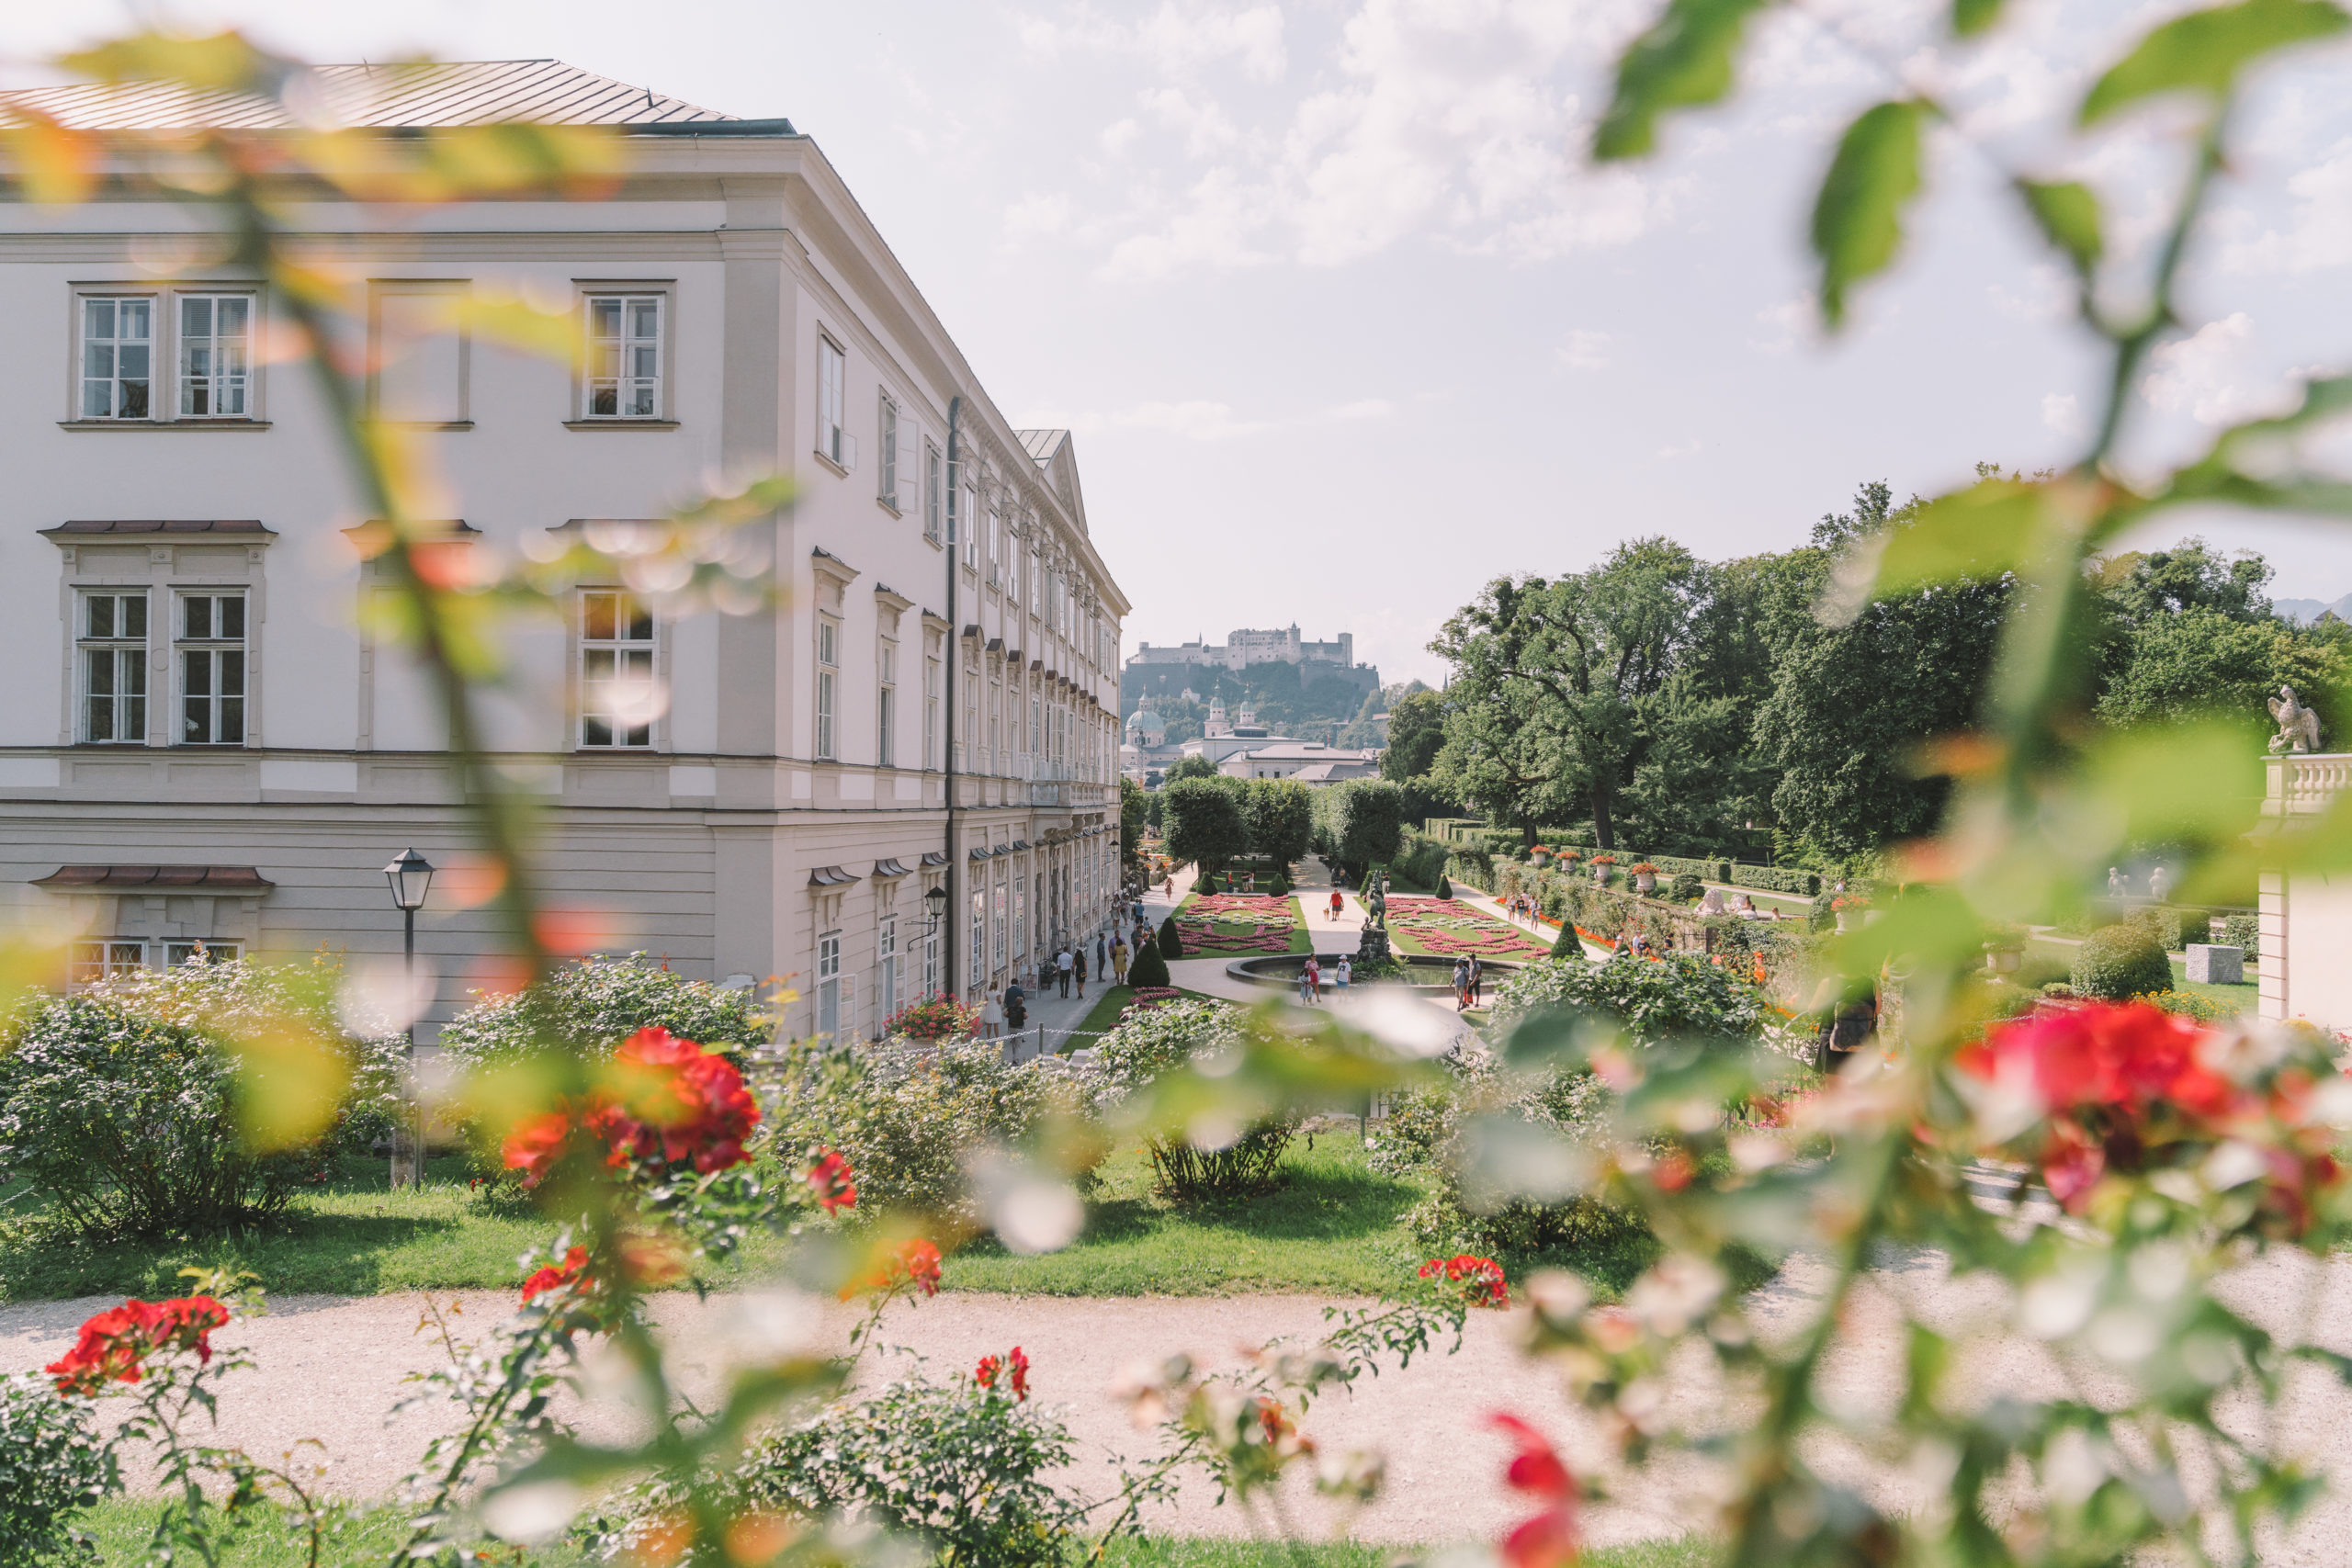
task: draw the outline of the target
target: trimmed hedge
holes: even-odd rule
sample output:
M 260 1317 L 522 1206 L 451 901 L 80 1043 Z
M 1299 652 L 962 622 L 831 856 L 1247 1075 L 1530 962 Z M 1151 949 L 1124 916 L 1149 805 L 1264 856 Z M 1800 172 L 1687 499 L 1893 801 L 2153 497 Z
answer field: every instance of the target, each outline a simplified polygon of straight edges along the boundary
M 2171 990 L 2173 982 L 2169 960 L 2146 923 L 2134 922 L 2100 929 L 2083 941 L 2070 973 L 2070 983 L 2077 995 L 2116 1001 Z
M 1492 859 L 1484 853 L 1472 852 L 1457 852 L 1446 859 L 1437 879 L 1442 882 L 1450 877 L 1482 892 L 1494 893 L 1495 876 Z
M 1170 986 L 1171 980 L 1167 963 L 1156 942 L 1148 939 L 1130 964 L 1128 980 L 1130 987 L 1138 988 Z
M 1812 898 L 1819 894 L 1822 883 L 1819 874 L 1796 869 L 1733 863 L 1728 881 L 1736 886 Z
M 2225 943 L 2242 948 L 2248 960 L 2258 957 L 2260 938 L 2259 918 L 2252 914 L 2231 914 L 2222 919 L 2223 940 Z
M 2148 906 L 2133 913 L 2132 923 L 2145 926 L 2158 942 L 2168 950 L 2182 950 L 2191 943 L 2209 943 L 2212 941 L 2211 914 L 2202 908 L 2170 906 Z
M 1645 857 L 1658 867 L 1662 873 L 1671 875 L 1689 875 L 1706 881 L 1724 883 L 1732 881 L 1733 863 L 1724 860 L 1704 859 L 1653 854 Z
M 1180 959 L 1186 955 L 1178 928 L 1175 913 L 1171 912 L 1164 920 L 1159 931 L 1159 955 L 1164 958 Z

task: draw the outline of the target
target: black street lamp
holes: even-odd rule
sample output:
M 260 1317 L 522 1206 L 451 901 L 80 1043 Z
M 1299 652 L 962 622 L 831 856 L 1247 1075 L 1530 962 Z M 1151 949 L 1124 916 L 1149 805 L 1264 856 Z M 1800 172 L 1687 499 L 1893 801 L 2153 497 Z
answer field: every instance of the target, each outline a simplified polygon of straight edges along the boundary
M 407 1062 L 413 1093 L 416 1091 L 417 1080 L 413 1013 L 416 1006 L 414 993 L 415 916 L 424 901 L 435 868 L 412 847 L 383 869 L 396 907 L 402 911 L 404 930 L 404 1010 L 410 1015 L 405 1032 Z M 424 1171 L 424 1127 L 423 1098 L 418 1092 L 413 1161 L 409 1174 L 412 1184 L 422 1187 Z M 392 1156 L 391 1181 L 395 1188 L 401 1184 L 401 1155 L 396 1145 Z
M 929 925 L 925 935 L 936 932 L 951 897 L 943 884 L 935 884 L 922 896 L 928 909 Z

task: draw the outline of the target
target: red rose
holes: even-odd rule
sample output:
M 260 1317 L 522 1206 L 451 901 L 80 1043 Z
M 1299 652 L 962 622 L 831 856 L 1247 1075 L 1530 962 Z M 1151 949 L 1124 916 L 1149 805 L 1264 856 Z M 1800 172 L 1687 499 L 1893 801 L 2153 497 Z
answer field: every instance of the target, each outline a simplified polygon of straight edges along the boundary
M 1501 1555 L 1508 1568 L 1558 1568 L 1574 1561 L 1577 1554 L 1575 1506 L 1578 1492 L 1573 1476 L 1547 1439 L 1529 1423 L 1510 1414 L 1498 1413 L 1488 1416 L 1489 1424 L 1512 1435 L 1519 1450 L 1507 1469 L 1506 1481 L 1515 1490 L 1527 1493 L 1544 1505 L 1544 1510 L 1513 1529 L 1501 1545 Z
M 583 1271 L 589 1257 L 587 1249 L 582 1246 L 573 1246 L 567 1252 L 560 1266 L 543 1266 L 526 1279 L 522 1290 L 521 1303 L 527 1304 L 539 1295 L 583 1280 Z
M 503 1145 L 504 1163 L 523 1172 L 526 1187 L 537 1185 L 577 1132 L 605 1146 L 606 1165 L 618 1168 L 634 1161 L 690 1166 L 701 1175 L 741 1165 L 748 1157 L 742 1145 L 759 1120 L 758 1110 L 736 1069 L 723 1058 L 657 1028 L 645 1028 L 622 1043 L 608 1071 L 618 1094 L 598 1091 L 582 1104 L 560 1103 L 555 1110 L 517 1122 Z
M 209 1363 L 209 1332 L 229 1323 L 228 1310 L 214 1298 L 201 1295 L 151 1303 L 131 1298 L 121 1306 L 95 1315 L 82 1325 L 74 1349 L 44 1370 L 53 1376 L 60 1393 L 95 1397 L 108 1382 L 136 1382 L 143 1377 L 145 1358 L 166 1350 L 195 1351 L 200 1365 Z
M 806 1178 L 820 1204 L 828 1213 L 856 1206 L 857 1191 L 853 1180 L 854 1170 L 839 1152 L 826 1149 L 816 1165 L 806 1173 Z

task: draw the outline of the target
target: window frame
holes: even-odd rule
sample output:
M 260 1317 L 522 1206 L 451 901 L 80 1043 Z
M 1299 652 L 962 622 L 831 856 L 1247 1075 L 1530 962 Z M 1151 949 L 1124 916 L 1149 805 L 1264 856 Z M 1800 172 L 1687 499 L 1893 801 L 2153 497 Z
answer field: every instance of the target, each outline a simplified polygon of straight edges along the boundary
M 877 767 L 896 768 L 895 729 L 897 722 L 897 661 L 899 646 L 897 639 L 885 637 L 878 639 L 877 659 L 876 735 L 876 763 Z
M 819 932 L 816 953 L 816 984 L 813 990 L 813 1028 L 815 1032 L 833 1037 L 839 1036 L 842 1015 L 842 929 Z
M 169 290 L 87 287 L 74 289 L 71 341 L 71 389 L 68 418 L 70 423 L 129 425 L 163 423 L 156 396 L 156 365 L 164 345 L 161 321 Z M 117 330 L 105 340 L 115 352 L 112 372 L 104 379 L 109 387 L 109 403 L 119 402 L 121 376 L 119 355 L 124 341 L 119 332 L 121 306 L 131 303 L 144 304 L 147 310 L 145 412 L 134 414 L 117 412 L 96 415 L 87 412 L 89 327 L 92 305 L 103 303 L 114 306 Z
M 657 700 L 644 724 L 622 727 L 618 711 L 596 712 L 593 694 L 600 687 L 623 685 L 622 659 L 642 654 L 648 689 L 657 692 L 662 676 L 662 625 L 650 605 L 632 591 L 616 584 L 583 584 L 576 591 L 572 668 L 576 717 L 573 727 L 573 750 L 598 753 L 654 751 L 661 750 L 663 706 Z M 591 636 L 594 601 L 611 598 L 613 636 Z M 591 673 L 592 656 L 611 655 L 614 673 L 601 680 Z M 625 628 L 633 629 L 640 616 L 647 631 L 642 637 L 620 635 Z M 607 739 L 594 739 L 590 725 L 602 723 Z M 625 739 L 643 730 L 643 740 Z
M 152 745 L 152 663 L 153 649 L 153 591 L 144 586 L 105 584 L 74 589 L 74 734 L 76 744 L 113 747 Z M 102 738 L 94 735 L 91 682 L 94 654 L 107 654 L 112 682 L 119 684 L 122 670 L 135 670 L 139 689 L 136 693 L 110 692 L 104 696 L 116 706 L 108 728 L 122 728 L 124 704 L 135 705 L 134 734 Z M 135 637 L 117 631 L 101 636 L 90 632 L 93 601 L 106 599 L 113 605 L 108 619 L 119 619 L 124 601 L 136 601 L 140 607 L 140 630 Z
M 877 502 L 895 516 L 904 515 L 898 498 L 904 423 L 898 400 L 887 390 L 877 391 L 877 459 L 876 469 Z
M 254 349 L 260 328 L 257 291 L 250 288 L 194 287 L 172 289 L 173 419 L 185 423 L 250 422 L 253 416 L 256 360 Z M 219 383 L 233 379 L 237 408 L 198 412 L 192 409 L 189 355 L 198 341 L 209 344 L 214 367 L 202 377 L 216 406 L 219 401 Z M 224 374 L 218 367 L 223 334 L 217 330 L 222 306 L 233 301 L 243 307 L 244 331 L 239 335 L 243 368 Z M 213 329 L 200 334 L 190 333 L 187 324 L 189 307 L 200 302 L 208 306 Z
M 576 280 L 580 357 L 576 370 L 572 424 L 593 428 L 671 425 L 674 423 L 674 285 L 662 280 Z M 622 374 L 630 344 L 639 342 L 628 329 L 632 303 L 651 302 L 657 314 L 650 344 L 655 360 L 652 377 Z M 611 377 L 598 374 L 598 337 L 594 332 L 596 305 L 599 300 L 620 300 L 623 330 L 615 339 L 620 357 Z M 649 379 L 652 382 L 651 412 L 622 412 L 621 387 Z M 598 413 L 594 406 L 598 383 L 613 383 L 616 412 Z
M 940 690 L 943 660 L 936 655 L 926 653 L 925 660 L 923 700 L 922 766 L 925 773 L 937 771 L 938 737 L 941 696 Z
M 840 639 L 842 623 L 836 617 L 820 612 L 816 618 L 815 684 L 812 715 L 812 754 L 815 760 L 839 761 L 839 757 Z
M 248 745 L 251 692 L 251 601 L 246 589 L 237 587 L 175 589 L 172 594 L 172 699 L 175 722 L 171 745 L 224 750 Z M 204 737 L 190 739 L 190 716 L 193 704 L 212 703 Z M 207 604 L 208 634 L 200 637 L 191 631 L 193 605 L 200 602 Z M 223 612 L 232 603 L 236 606 L 237 636 L 222 635 Z M 200 694 L 192 690 L 191 675 L 200 660 L 207 671 L 206 683 L 211 689 Z M 226 716 L 234 703 L 234 735 L 230 735 Z M 235 691 L 229 693 L 232 671 Z
M 854 442 L 847 428 L 847 351 L 828 331 L 817 333 L 817 394 L 815 405 L 815 454 L 845 476 L 854 466 Z
M 925 537 L 933 544 L 941 544 L 943 536 L 944 475 L 944 455 L 937 444 L 925 437 L 922 443 L 922 487 Z

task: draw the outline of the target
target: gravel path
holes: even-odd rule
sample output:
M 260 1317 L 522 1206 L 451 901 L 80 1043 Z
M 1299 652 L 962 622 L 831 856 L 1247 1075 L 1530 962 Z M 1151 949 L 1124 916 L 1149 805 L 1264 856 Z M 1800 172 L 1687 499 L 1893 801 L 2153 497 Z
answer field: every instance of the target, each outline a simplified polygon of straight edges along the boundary
M 1475 1314 L 1462 1349 L 1384 1374 L 1316 1405 L 1305 1427 L 1326 1450 L 1370 1445 L 1385 1452 L 1390 1481 L 1383 1498 L 1351 1520 L 1304 1493 L 1288 1505 L 1301 1526 L 1391 1543 L 1492 1537 L 1520 1513 L 1499 1483 L 1507 1446 L 1482 1425 L 1487 1412 L 1513 1409 L 1558 1434 L 1573 1463 L 1592 1472 L 1605 1460 L 1593 1430 L 1567 1405 L 1549 1374 L 1517 1353 L 1518 1314 Z M 1317 1332 L 1325 1302 L 1299 1297 L 1084 1300 L 953 1294 L 894 1308 L 881 1338 L 926 1357 L 938 1375 L 1018 1343 L 1033 1357 L 1037 1397 L 1063 1409 L 1083 1456 L 1068 1478 L 1092 1495 L 1109 1490 L 1116 1454 L 1139 1459 L 1153 1447 L 1108 1392 L 1127 1368 L 1183 1349 L 1208 1365 L 1229 1365 L 1268 1338 Z M 359 1497 L 389 1495 L 454 1406 L 419 1406 L 387 1424 L 384 1414 L 436 1354 L 416 1330 L 423 1297 L 280 1299 L 267 1317 L 232 1326 L 220 1338 L 248 1347 L 258 1364 L 228 1387 L 220 1438 L 272 1455 L 306 1437 L 324 1441 L 334 1491 Z M 1934 1258 L 1878 1272 L 1848 1314 L 1846 1343 L 1825 1375 L 1829 1396 L 1858 1416 L 1891 1409 L 1900 1367 L 1899 1300 L 1951 1333 L 1992 1322 L 1999 1299 L 1977 1282 L 1948 1280 Z M 839 1346 L 844 1310 L 802 1298 L 669 1296 L 657 1301 L 657 1321 L 674 1345 L 688 1392 L 707 1391 L 730 1360 L 787 1342 Z M 2352 1258 L 2317 1266 L 2280 1257 L 2232 1275 L 2222 1293 L 2273 1329 L 2291 1333 L 2306 1317 L 2318 1342 L 2352 1351 Z M 1603 1542 L 1678 1534 L 1701 1516 L 1706 1476 L 1694 1461 L 1681 1461 L 1634 1481 L 1619 1479 L 1587 1518 L 1593 1539 Z M 2349 1483 L 2352 1398 L 2316 1370 L 2295 1373 L 2277 1428 L 2284 1447 Z M 1960 1400 L 2060 1393 L 2068 1376 L 2041 1345 L 1984 1333 L 1961 1360 Z M 0 1307 L 0 1366 L 36 1367 L 65 1349 L 78 1323 L 111 1298 Z M 2330 1568 L 2347 1560 L 2352 1496 L 2326 1499 L 2289 1538 L 2267 1542 L 2263 1561 L 2285 1568 Z M 1825 1446 L 1814 1461 L 1897 1508 L 1923 1498 L 1901 1466 Z M 1758 1294 L 1758 1313 L 1770 1333 L 1792 1331 L 1814 1311 L 1820 1273 L 1801 1258 Z M 1154 1527 L 1198 1534 L 1246 1534 L 1254 1522 L 1200 1489 L 1153 1517 Z M 1696 1420 L 1739 1421 L 1747 1404 L 1692 1370 L 1674 1379 L 1668 1402 Z M 509 1308 L 508 1293 L 460 1292 L 462 1324 L 480 1334 Z M 589 1431 L 619 1435 L 618 1404 L 592 1393 L 573 1412 Z M 2100 1368 L 2073 1368 L 2075 1385 L 2098 1397 Z M 891 1358 L 867 1363 L 863 1381 L 893 1374 Z

